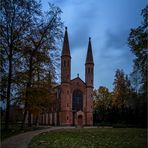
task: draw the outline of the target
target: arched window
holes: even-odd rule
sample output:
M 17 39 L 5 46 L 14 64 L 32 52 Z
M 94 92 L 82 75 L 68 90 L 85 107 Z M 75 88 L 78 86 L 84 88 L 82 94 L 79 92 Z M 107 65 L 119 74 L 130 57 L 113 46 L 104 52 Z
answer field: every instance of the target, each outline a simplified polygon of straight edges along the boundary
M 72 110 L 75 111 L 83 110 L 83 93 L 79 90 L 75 90 L 73 93 L 72 106 Z
M 67 66 L 71 65 L 69 63 L 69 59 L 67 62 Z
M 90 73 L 90 68 L 88 68 L 88 73 Z

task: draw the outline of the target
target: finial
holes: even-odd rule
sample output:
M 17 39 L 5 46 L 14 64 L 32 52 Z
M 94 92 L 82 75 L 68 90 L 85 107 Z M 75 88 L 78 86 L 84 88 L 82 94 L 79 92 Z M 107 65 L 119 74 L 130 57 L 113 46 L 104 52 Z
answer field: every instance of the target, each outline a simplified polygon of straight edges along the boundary
M 79 77 L 79 74 L 77 74 L 77 77 Z
M 91 37 L 89 37 L 89 42 L 91 39 Z
M 67 30 L 67 25 L 65 28 L 66 32 Z

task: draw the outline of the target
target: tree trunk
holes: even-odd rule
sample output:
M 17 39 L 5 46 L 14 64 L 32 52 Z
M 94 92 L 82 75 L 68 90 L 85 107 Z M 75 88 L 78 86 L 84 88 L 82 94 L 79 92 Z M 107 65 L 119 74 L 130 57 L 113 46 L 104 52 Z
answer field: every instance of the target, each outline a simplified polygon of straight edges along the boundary
M 35 123 L 37 127 L 39 124 L 39 120 L 38 122 L 39 117 L 40 116 L 36 115 L 36 118 Z
M 8 130 L 9 126 L 9 114 L 10 110 L 9 112 L 10 108 L 10 98 L 11 90 L 12 76 L 12 48 L 10 48 L 10 52 L 9 56 L 8 60 L 9 58 L 9 64 L 8 79 L 7 94 L 6 109 L 5 125 L 5 129 Z
M 27 86 L 27 88 L 30 88 L 31 87 L 32 75 L 33 59 L 32 55 L 33 56 L 32 54 L 34 53 L 32 53 L 30 57 L 29 68 L 29 74 L 28 72 L 29 76 L 29 80 Z M 29 110 L 28 117 L 28 127 L 31 127 L 31 113 Z M 26 97 L 27 99 L 29 95 L 27 91 Z M 29 107 L 30 107 L 30 106 L 29 105 Z
M 25 100 L 26 101 L 25 104 L 25 108 L 23 116 L 22 124 L 21 128 L 23 129 L 25 125 L 26 118 L 27 112 L 27 101 Z
M 32 123 L 31 122 L 31 112 L 29 110 L 28 117 L 28 127 L 31 127 Z

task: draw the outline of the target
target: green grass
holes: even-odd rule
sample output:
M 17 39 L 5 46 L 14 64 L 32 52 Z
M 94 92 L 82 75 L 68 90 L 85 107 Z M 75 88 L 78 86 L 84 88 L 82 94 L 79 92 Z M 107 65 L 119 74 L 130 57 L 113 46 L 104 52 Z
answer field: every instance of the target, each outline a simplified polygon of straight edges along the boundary
M 29 143 L 29 148 L 147 148 L 147 130 L 145 129 L 131 128 L 100 128 L 86 129 L 82 128 L 84 129 L 67 129 L 52 131 L 47 133 L 43 133 L 33 138 L 30 144 Z

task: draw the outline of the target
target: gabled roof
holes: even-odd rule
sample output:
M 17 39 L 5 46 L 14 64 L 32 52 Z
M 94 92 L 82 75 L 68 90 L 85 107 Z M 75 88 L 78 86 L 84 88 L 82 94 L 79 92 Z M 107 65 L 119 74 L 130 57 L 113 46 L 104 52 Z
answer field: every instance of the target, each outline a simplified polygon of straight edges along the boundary
M 90 64 L 88 63 L 94 64 L 92 51 L 91 40 L 90 36 L 89 39 L 89 40 L 87 53 L 86 60 L 86 64 Z
M 74 81 L 78 79 L 79 80 L 85 85 L 87 84 L 79 77 L 77 77 L 73 79 L 70 81 Z

